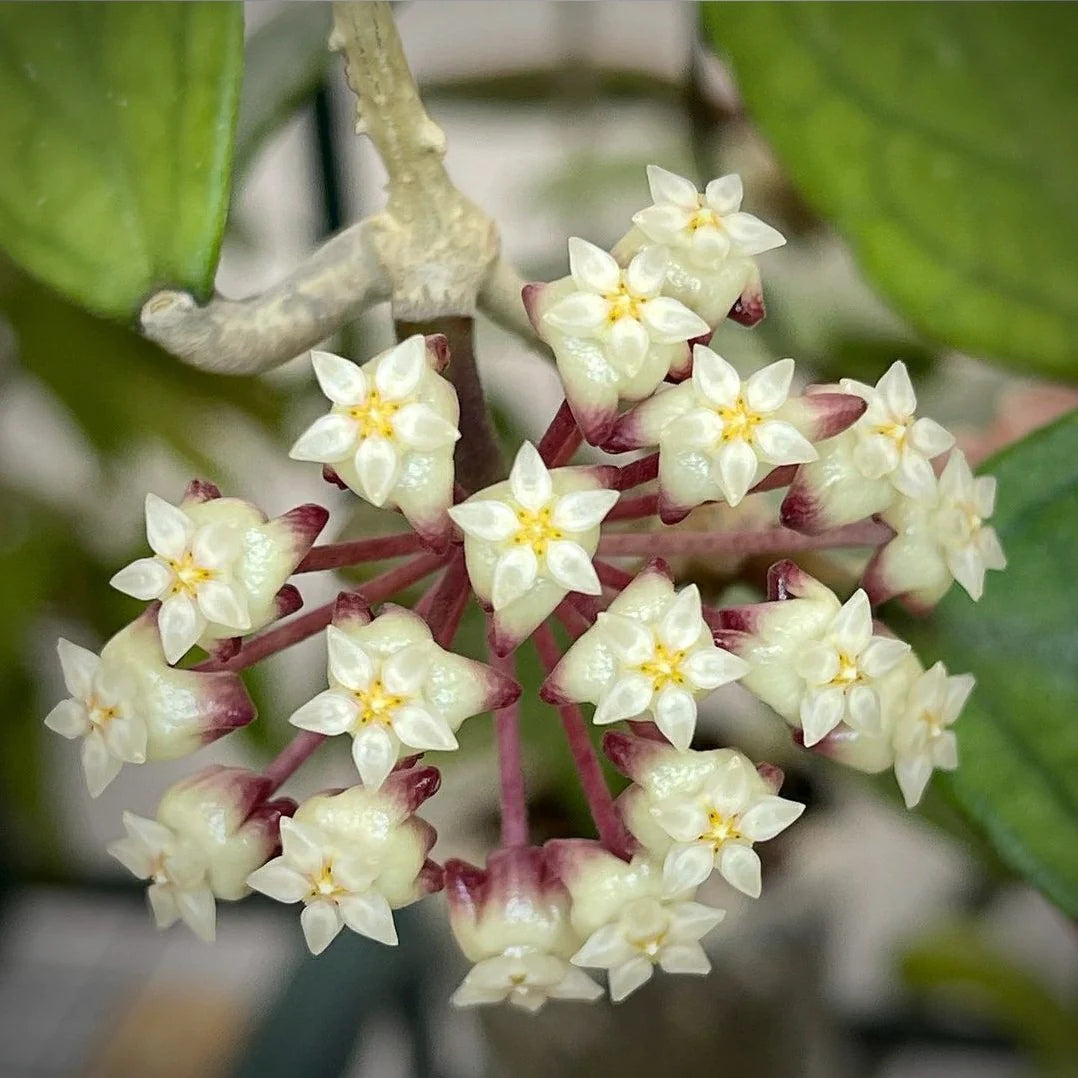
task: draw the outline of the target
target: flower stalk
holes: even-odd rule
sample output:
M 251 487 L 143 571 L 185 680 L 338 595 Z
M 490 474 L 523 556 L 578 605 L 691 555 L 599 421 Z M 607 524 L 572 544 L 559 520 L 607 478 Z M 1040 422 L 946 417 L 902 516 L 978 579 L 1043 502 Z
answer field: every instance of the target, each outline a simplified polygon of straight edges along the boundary
M 263 776 L 270 784 L 267 796 L 277 790 L 305 762 L 326 739 L 326 735 L 309 731 L 300 731 L 291 740 L 264 769 Z
M 517 700 L 494 712 L 494 724 L 498 756 L 502 846 L 507 848 L 527 846 L 529 838 L 520 726 L 520 704 Z M 509 677 L 516 676 L 516 666 L 512 657 L 499 657 L 491 649 L 489 661 L 494 668 Z

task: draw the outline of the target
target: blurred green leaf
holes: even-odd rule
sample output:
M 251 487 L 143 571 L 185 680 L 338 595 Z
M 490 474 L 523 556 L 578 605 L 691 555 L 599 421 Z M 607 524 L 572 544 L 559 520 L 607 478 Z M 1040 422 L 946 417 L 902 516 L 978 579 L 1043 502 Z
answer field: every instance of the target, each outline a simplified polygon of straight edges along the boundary
M 730 58 L 749 112 L 775 148 L 799 188 L 851 243 L 867 276 L 922 331 L 947 345 L 1055 376 L 1078 377 L 1078 265 L 1073 254 L 1078 245 L 1078 139 L 1072 137 L 1078 94 L 1072 44 L 1078 34 L 1078 6 L 1063 4 L 707 4 L 702 5 L 705 30 L 713 46 Z
M 952 672 L 972 671 L 978 684 L 956 729 L 962 766 L 951 775 L 938 775 L 934 780 L 982 828 L 1004 862 L 1028 878 L 1068 914 L 1078 915 L 1078 681 L 1076 674 L 1078 630 L 1070 581 L 1078 542 L 1078 410 L 1000 453 L 983 469 L 998 478 L 999 498 L 993 521 L 1009 560 L 1007 572 L 989 575 L 984 598 L 976 605 L 956 586 L 927 622 L 902 624 L 901 633 L 913 643 L 925 664 L 943 658 Z
M 1007 1029 L 1036 1054 L 1043 1074 L 1062 1077 L 1078 1075 L 1078 1013 L 1055 997 L 1044 984 L 1005 955 L 988 946 L 979 932 L 967 925 L 926 936 L 900 955 L 901 973 L 907 985 L 917 991 L 946 992 L 975 1010 L 985 1013 Z
M 297 3 L 286 5 L 272 18 L 251 35 L 245 46 L 243 86 L 236 130 L 235 171 L 237 175 L 247 168 L 267 138 L 292 116 L 296 109 L 309 99 L 323 82 L 330 59 L 328 40 L 331 28 L 331 8 L 326 3 Z
M 229 403 L 269 429 L 275 427 L 282 409 L 281 396 L 263 381 L 251 378 L 231 378 L 204 373 L 186 366 L 124 327 L 97 317 L 65 301 L 22 274 L 6 272 L 0 264 L 0 311 L 14 330 L 17 355 L 23 367 L 41 379 L 67 407 L 94 446 L 105 455 L 151 436 L 159 436 L 195 465 L 211 472 L 220 471 L 206 456 L 207 409 L 215 403 Z
M 0 195 L 0 246 L 37 278 L 99 314 L 124 319 L 132 317 L 148 294 L 162 286 L 185 288 L 205 298 L 211 290 L 229 198 L 233 135 L 242 71 L 243 19 L 241 3 L 102 3 L 0 3 Z

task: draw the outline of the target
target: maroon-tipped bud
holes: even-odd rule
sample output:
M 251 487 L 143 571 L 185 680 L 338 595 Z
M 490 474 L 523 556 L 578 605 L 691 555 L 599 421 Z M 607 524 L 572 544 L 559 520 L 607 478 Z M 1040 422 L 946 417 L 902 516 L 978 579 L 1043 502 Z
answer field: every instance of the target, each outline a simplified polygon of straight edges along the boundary
M 322 470 L 322 476 L 324 481 L 337 487 L 342 490 L 348 489 L 347 485 L 341 478 L 337 472 L 330 465 L 323 465 Z
M 361 592 L 356 591 L 340 592 L 335 600 L 332 620 L 332 624 L 339 628 L 347 630 L 369 624 L 372 619 L 370 607 Z
M 766 317 L 766 309 L 762 292 L 754 287 L 750 287 L 734 302 L 728 313 L 728 318 L 750 329 L 758 324 Z
M 382 786 L 383 791 L 398 802 L 403 812 L 409 815 L 413 813 L 440 788 L 441 780 L 440 772 L 434 766 L 414 766 L 405 770 L 394 770 Z
M 276 593 L 274 602 L 275 616 L 278 619 L 291 615 L 301 609 L 303 605 L 303 597 L 296 586 L 289 584 L 285 584 Z
M 773 794 L 777 794 L 781 788 L 785 778 L 784 771 L 775 765 L 766 762 L 762 762 L 757 765 L 756 770 L 759 775 L 769 787 Z
M 450 362 L 451 357 L 448 339 L 444 334 L 438 333 L 425 336 L 428 363 L 435 372 L 440 373 L 447 367 Z
M 185 490 L 181 504 L 196 504 L 218 499 L 222 497 L 220 489 L 214 483 L 198 478 L 194 478 L 188 484 Z

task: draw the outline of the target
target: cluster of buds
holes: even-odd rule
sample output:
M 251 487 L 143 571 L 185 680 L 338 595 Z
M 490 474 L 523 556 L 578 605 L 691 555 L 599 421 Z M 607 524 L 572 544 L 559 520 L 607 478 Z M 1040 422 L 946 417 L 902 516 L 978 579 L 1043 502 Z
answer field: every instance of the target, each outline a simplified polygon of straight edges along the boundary
M 309 504 L 271 520 L 252 505 L 196 480 L 177 506 L 151 494 L 145 502 L 149 555 L 116 573 L 114 587 L 150 605 L 97 654 L 62 639 L 58 652 L 69 697 L 49 712 L 47 726 L 82 743 L 87 785 L 97 797 L 124 765 L 182 757 L 256 718 L 239 671 L 308 637 L 325 633 L 327 687 L 290 715 L 294 738 L 262 772 L 211 766 L 166 792 L 154 821 L 124 813 L 126 835 L 109 851 L 149 886 L 148 899 L 160 927 L 181 919 L 202 939 L 214 938 L 216 902 L 257 893 L 302 907 L 299 924 L 310 951 L 321 954 L 344 927 L 388 946 L 398 942 L 392 911 L 445 887 L 451 929 L 472 967 L 453 999 L 462 1006 L 506 1001 L 533 1012 L 550 999 L 595 1000 L 604 990 L 585 970 L 605 970 L 614 1002 L 640 988 L 654 972 L 705 974 L 711 965 L 700 941 L 725 915 L 696 898 L 713 873 L 742 896 L 759 897 L 763 880 L 757 848 L 796 823 L 805 806 L 780 796 L 782 771 L 729 748 L 695 749 L 700 701 L 736 682 L 792 726 L 794 742 L 868 773 L 893 768 L 907 805 L 917 805 L 934 770 L 958 766 L 954 724 L 974 681 L 922 663 L 874 617 L 874 606 L 895 596 L 919 612 L 932 607 L 956 579 L 974 600 L 1005 559 L 990 525 L 995 481 L 976 477 L 942 426 L 920 417 L 906 369 L 899 361 L 876 384 L 795 387 L 794 360 L 784 359 L 744 376 L 715 347 L 725 318 L 751 326 L 765 315 L 757 256 L 785 242 L 777 231 L 741 209 L 741 179 L 725 175 L 699 192 L 691 182 L 654 166 L 647 171 L 653 202 L 609 253 L 581 239 L 569 240 L 569 276 L 523 289 L 525 306 L 556 361 L 567 396 L 538 445 L 522 443 L 505 480 L 471 491 L 457 483 L 454 448 L 478 416 L 461 416 L 445 337 L 414 335 L 361 365 L 323 351 L 311 354 L 315 376 L 331 407 L 294 442 L 291 456 L 322 465 L 324 478 L 403 518 L 411 530 L 314 547 L 329 513 Z M 453 753 L 463 721 L 493 711 L 499 765 L 502 842 L 481 867 L 430 858 L 438 836 L 416 813 L 441 783 L 424 752 Z M 514 653 L 533 645 L 546 674 L 538 696 L 557 710 L 599 837 L 529 842 Z M 845 546 L 871 550 L 845 601 L 788 559 L 771 566 L 766 600 L 730 609 L 708 606 L 695 582 L 676 582 L 666 560 L 688 555 L 757 555 Z M 745 533 L 672 528 L 700 506 L 788 487 L 774 525 Z M 323 743 L 348 734 L 357 783 L 294 803 L 275 792 Z M 293 575 L 391 559 L 393 566 L 304 615 Z M 488 619 L 488 663 L 454 653 L 452 641 L 473 597 Z M 607 726 L 602 750 L 630 784 L 615 801 L 606 785 L 586 725 Z M 645 452 L 622 464 L 570 464 L 583 440 L 614 454 Z M 412 609 L 386 602 L 429 576 L 436 577 Z M 571 639 L 561 650 L 551 624 Z

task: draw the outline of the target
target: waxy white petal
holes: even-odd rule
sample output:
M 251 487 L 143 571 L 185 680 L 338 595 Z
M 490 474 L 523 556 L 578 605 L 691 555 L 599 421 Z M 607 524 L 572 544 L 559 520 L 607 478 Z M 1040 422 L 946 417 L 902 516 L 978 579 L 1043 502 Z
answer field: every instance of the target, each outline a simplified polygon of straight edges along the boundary
M 311 351 L 311 358 L 313 369 L 320 388 L 325 396 L 334 403 L 345 406 L 359 404 L 366 399 L 368 392 L 367 379 L 358 365 L 344 358 L 331 353 L 320 351 Z
M 320 417 L 296 440 L 288 452 L 291 459 L 324 463 L 334 463 L 345 459 L 352 454 L 359 436 L 358 424 L 348 416 L 334 413 Z
M 795 368 L 794 359 L 784 358 L 757 371 L 746 380 L 744 388 L 745 399 L 750 409 L 756 412 L 769 413 L 779 408 L 787 399 Z
M 751 446 L 741 439 L 733 439 L 722 445 L 717 452 L 714 463 L 714 469 L 727 502 L 732 506 L 738 505 L 753 484 L 758 467 L 758 460 Z
M 180 593 L 164 599 L 159 613 L 158 624 L 163 650 L 167 661 L 171 664 L 178 662 L 196 642 L 205 629 L 206 619 L 194 601 L 185 594 Z
M 818 459 L 818 452 L 806 438 L 790 424 L 779 421 L 765 421 L 757 426 L 754 432 L 753 441 L 760 457 L 771 464 L 778 465 L 805 463 Z
M 339 690 L 329 690 L 321 693 L 295 711 L 289 719 L 290 724 L 302 729 L 333 736 L 348 732 L 356 721 L 359 711 L 355 698 Z
M 693 368 L 692 381 L 697 391 L 716 407 L 732 408 L 736 405 L 741 392 L 741 380 L 735 368 L 727 361 L 707 346 L 696 344 L 693 350 Z
M 654 638 L 650 630 L 634 618 L 607 611 L 598 613 L 596 624 L 601 627 L 603 640 L 626 665 L 639 665 L 652 658 L 655 650 Z
M 81 750 L 81 760 L 88 791 L 92 798 L 97 798 L 113 780 L 122 768 L 122 762 L 110 753 L 99 730 L 93 728 L 83 740 Z
M 526 509 L 536 512 L 546 507 L 551 499 L 553 490 L 550 474 L 537 449 L 530 441 L 524 441 L 517 453 L 509 477 L 509 484 L 514 498 Z
M 626 316 L 617 319 L 610 327 L 607 333 L 605 343 L 605 352 L 611 364 L 627 377 L 636 376 L 643 364 L 651 344 L 648 330 L 634 318 Z
M 653 707 L 656 724 L 665 737 L 680 751 L 686 751 L 690 746 L 695 729 L 697 714 L 696 704 L 692 696 L 684 690 L 673 686 L 667 686 L 659 692 Z
M 327 900 L 318 900 L 306 906 L 301 914 L 301 925 L 305 940 L 310 951 L 314 955 L 321 954 L 338 935 L 342 927 L 342 919 L 335 904 Z
M 398 478 L 401 462 L 397 450 L 389 439 L 378 436 L 364 438 L 356 451 L 354 461 L 360 484 L 365 497 L 376 507 L 384 505 Z
M 747 846 L 734 844 L 724 846 L 719 852 L 717 859 L 717 867 L 723 878 L 735 888 L 752 898 L 758 898 L 762 889 L 760 860 L 754 850 Z
M 846 699 L 843 690 L 838 687 L 813 690 L 807 693 L 800 702 L 800 717 L 805 747 L 811 747 L 819 742 L 841 722 L 846 709 Z
M 676 650 L 685 650 L 693 646 L 700 638 L 707 627 L 702 618 L 702 605 L 698 586 L 691 584 L 681 590 L 671 602 L 659 623 L 657 633 L 659 640 L 669 648 Z
M 621 964 L 610 969 L 609 976 L 610 999 L 614 1002 L 619 1002 L 626 998 L 644 984 L 651 978 L 654 966 L 644 957 L 638 955 Z
M 574 292 L 551 306 L 543 315 L 543 321 L 558 330 L 571 335 L 590 338 L 598 335 L 599 331 L 605 326 L 610 308 L 609 302 L 600 295 L 593 292 Z
M 602 926 L 590 935 L 579 950 L 571 958 L 572 963 L 577 966 L 609 969 L 632 958 L 635 953 L 634 948 L 627 941 L 621 925 L 615 922 Z
M 571 276 L 581 289 L 601 294 L 616 292 L 621 283 L 621 269 L 611 255 L 594 245 L 578 237 L 571 237 L 568 241 L 569 263 Z
M 240 587 L 221 580 L 211 579 L 200 584 L 197 593 L 197 603 L 206 619 L 222 626 L 243 632 L 251 628 L 251 623 L 245 594 Z
M 709 408 L 694 408 L 667 425 L 662 432 L 662 440 L 673 439 L 679 444 L 690 448 L 709 449 L 716 445 L 721 437 L 723 424 L 716 412 Z
M 194 524 L 183 511 L 152 493 L 147 493 L 145 501 L 145 512 L 147 537 L 151 550 L 167 559 L 180 559 L 186 551 L 194 532 Z
M 92 727 L 85 708 L 81 703 L 72 699 L 67 699 L 59 702 L 49 713 L 44 720 L 46 727 L 66 738 L 71 739 L 82 736 L 89 732 Z
M 66 688 L 77 701 L 86 701 L 92 696 L 94 677 L 102 662 L 97 654 L 61 637 L 57 643 L 57 651 Z
M 549 543 L 546 555 L 546 565 L 550 576 L 561 586 L 568 590 L 590 595 L 601 595 L 602 587 L 594 568 L 590 557 L 579 544 L 566 540 L 554 540 Z
M 470 501 L 451 507 L 448 511 L 451 518 L 466 534 L 487 542 L 499 542 L 508 539 L 520 530 L 520 522 L 515 512 L 504 503 L 493 499 Z
M 656 165 L 648 165 L 646 171 L 651 197 L 655 203 L 671 203 L 684 209 L 695 210 L 699 205 L 699 194 L 695 185 L 692 181 Z
M 538 576 L 538 560 L 531 545 L 520 545 L 512 548 L 500 557 L 496 564 L 493 576 L 491 595 L 491 604 L 496 611 L 502 609 L 525 594 L 534 584 Z
M 106 748 L 111 755 L 124 762 L 138 764 L 145 763 L 148 733 L 145 722 L 138 716 L 120 714 L 110 719 L 102 728 L 102 734 Z
M 257 891 L 277 901 L 284 903 L 295 903 L 307 896 L 312 890 L 311 880 L 287 864 L 285 858 L 278 857 L 251 873 L 247 879 L 248 885 Z
M 693 211 L 667 203 L 666 204 L 649 206 L 633 215 L 632 220 L 648 238 L 657 243 L 663 244 L 683 242 L 686 232 L 692 221 Z
M 419 750 L 429 750 L 448 751 L 458 748 L 457 739 L 444 719 L 426 708 L 411 704 L 405 704 L 398 708 L 394 714 L 393 723 L 394 732 L 405 746 Z
M 738 174 L 729 174 L 711 181 L 707 185 L 704 192 L 706 204 L 722 217 L 739 210 L 743 197 L 743 186 L 741 178 Z
M 691 891 L 700 885 L 710 876 L 715 864 L 713 848 L 707 843 L 694 842 L 675 844 L 666 855 L 663 866 L 663 892 L 668 895 L 676 895 Z
M 848 714 L 846 718 L 847 723 L 860 733 L 869 736 L 879 736 L 883 733 L 880 701 L 877 692 L 868 685 L 854 685 L 847 694 L 847 704 Z
M 683 669 L 696 688 L 707 691 L 716 689 L 745 675 L 750 669 L 749 664 L 740 658 L 718 647 L 706 647 L 692 653 L 684 662 Z
M 418 642 L 404 647 L 390 655 L 384 662 L 381 669 L 381 681 L 388 692 L 411 697 L 417 694 L 431 672 L 432 645 L 428 642 Z
M 338 901 L 339 910 L 344 923 L 355 932 L 390 946 L 397 946 L 398 938 L 390 906 L 383 895 L 376 891 L 369 891 L 365 893 L 343 896 Z
M 415 334 L 385 353 L 378 361 L 374 377 L 376 386 L 382 397 L 390 401 L 402 401 L 414 394 L 424 373 L 428 369 L 425 338 L 420 334 Z
M 830 632 L 841 649 L 851 656 L 859 656 L 872 638 L 872 621 L 871 608 L 867 595 L 863 589 L 858 589 L 842 606 L 831 623 Z
M 670 297 L 661 296 L 647 301 L 642 305 L 642 318 L 651 339 L 660 343 L 677 343 L 707 334 L 711 331 L 707 323 L 682 303 Z
M 461 437 L 457 428 L 428 405 L 421 403 L 413 403 L 404 406 L 393 416 L 392 425 L 397 438 L 408 447 L 424 451 L 431 451 L 443 448 L 451 445 Z
M 629 673 L 621 676 L 603 696 L 596 708 L 593 721 L 598 726 L 638 716 L 648 708 L 651 703 L 653 695 L 652 680 L 640 674 Z
M 659 964 L 666 973 L 677 974 L 704 975 L 710 971 L 711 965 L 705 953 L 700 945 L 696 943 L 679 943 L 668 945 L 661 950 Z
M 373 660 L 363 646 L 338 627 L 330 625 L 326 631 L 329 674 L 338 682 L 350 690 L 359 691 L 366 690 L 370 685 L 375 673 Z
M 617 502 L 620 496 L 617 490 L 583 490 L 569 493 L 557 499 L 553 510 L 552 519 L 554 526 L 569 532 L 579 533 L 598 526 Z
M 155 599 L 166 593 L 173 581 L 173 573 L 158 557 L 151 557 L 137 560 L 119 571 L 110 580 L 110 585 L 123 593 L 141 600 L 150 600 Z
M 786 242 L 785 237 L 776 229 L 749 213 L 737 212 L 724 216 L 723 224 L 732 241 L 743 255 L 753 256 L 783 246 Z
M 654 245 L 643 248 L 630 262 L 625 273 L 626 281 L 631 292 L 639 296 L 649 297 L 658 295 L 664 281 L 669 262 L 669 252 L 661 246 Z
M 875 635 L 865 647 L 859 661 L 859 665 L 866 675 L 873 678 L 878 678 L 890 671 L 910 653 L 910 645 L 902 641 L 887 637 Z
M 314 828 L 287 817 L 281 820 L 280 832 L 284 857 L 289 865 L 308 877 L 319 876 L 324 868 L 325 858 L 319 834 Z
M 805 805 L 772 795 L 761 796 L 739 819 L 738 829 L 744 836 L 754 842 L 771 840 L 796 821 L 804 813 Z
M 381 725 L 371 724 L 355 736 L 352 748 L 352 756 L 364 785 L 372 789 L 379 789 L 397 762 L 398 748 L 396 741 Z
M 901 361 L 896 361 L 880 379 L 877 383 L 876 389 L 894 419 L 903 419 L 913 415 L 917 405 L 915 393 L 905 364 Z

